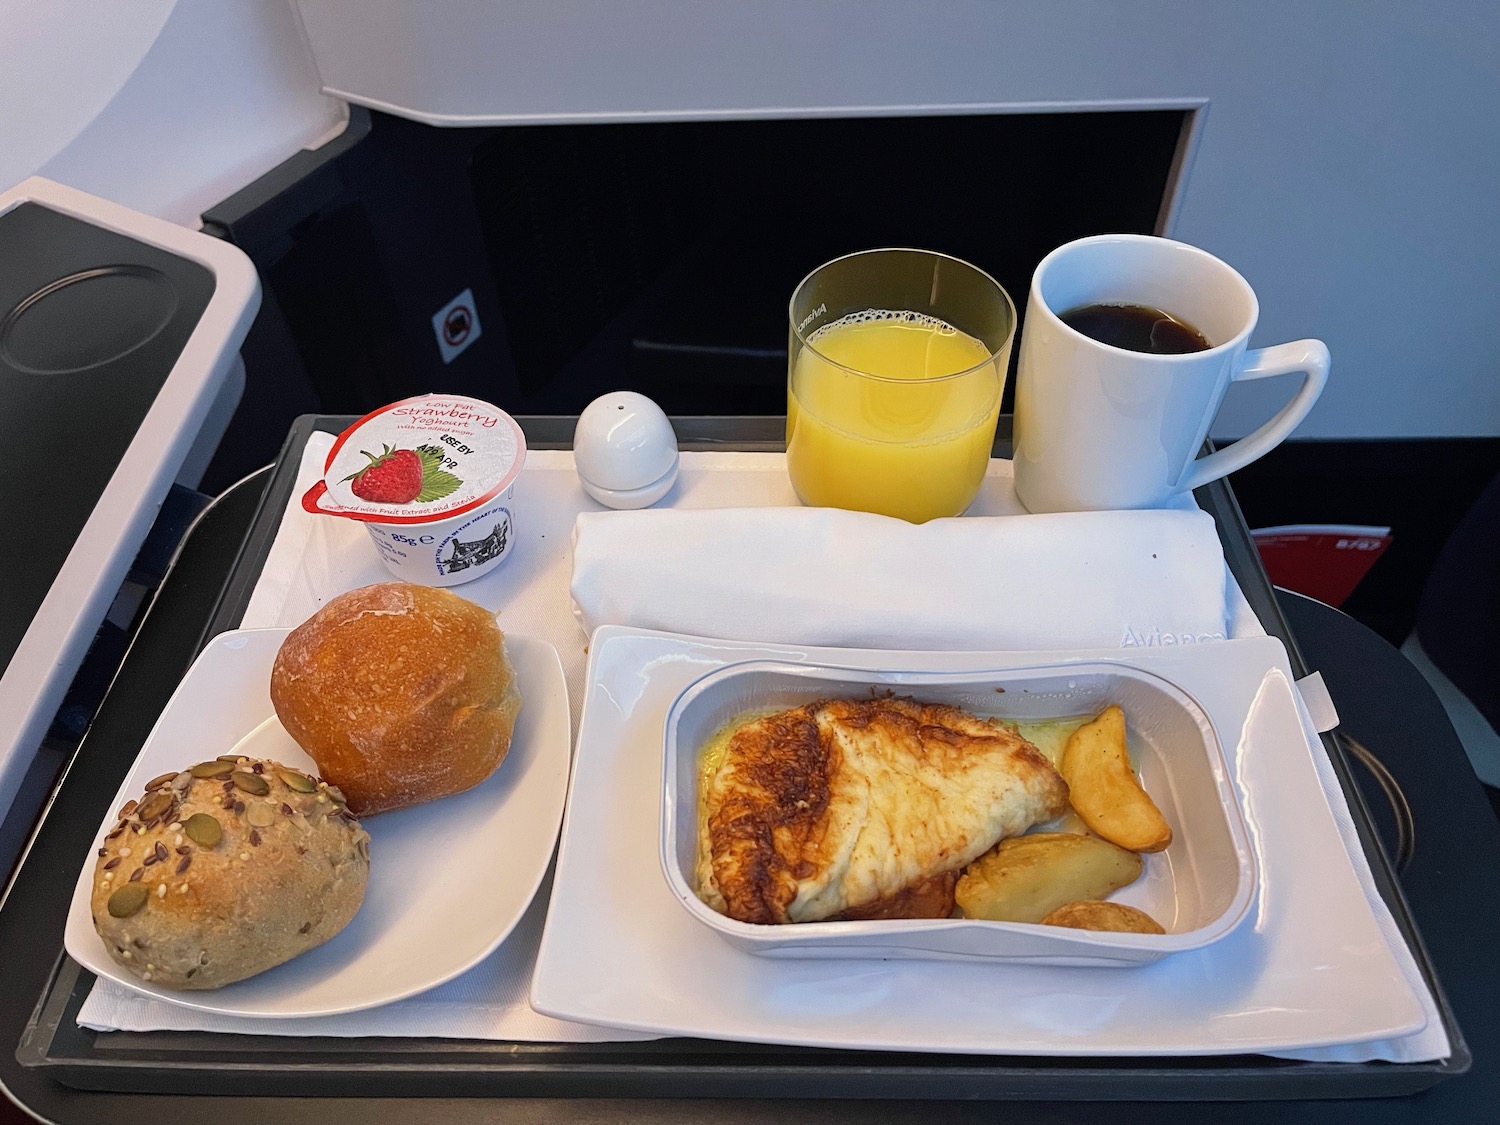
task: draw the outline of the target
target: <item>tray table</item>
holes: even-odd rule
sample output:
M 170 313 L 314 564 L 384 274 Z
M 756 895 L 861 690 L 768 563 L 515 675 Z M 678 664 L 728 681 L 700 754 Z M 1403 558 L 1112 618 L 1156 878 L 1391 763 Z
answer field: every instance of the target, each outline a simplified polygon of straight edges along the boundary
M 339 431 L 350 418 L 305 416 L 293 429 L 258 498 L 253 483 L 228 495 L 186 542 L 92 730 L 61 783 L 0 913 L 0 939 L 13 962 L 9 984 L 35 999 L 14 1055 L 29 1095 L 45 1081 L 50 1105 L 86 1109 L 77 1119 L 120 1120 L 120 1098 L 99 1096 L 80 1103 L 78 1090 L 172 1096 L 146 1103 L 178 1115 L 197 1104 L 225 1121 L 380 1118 L 489 1119 L 486 1101 L 454 1102 L 446 1099 L 506 1097 L 527 1120 L 592 1120 L 598 1109 L 576 1099 L 646 1098 L 617 1114 L 647 1120 L 688 1119 L 701 1104 L 655 1099 L 898 1099 L 1162 1101 L 1364 1098 L 1410 1094 L 1468 1070 L 1469 1053 L 1375 832 L 1338 740 L 1325 739 L 1378 883 L 1434 992 L 1454 1050 L 1447 1061 L 1413 1064 L 1329 1064 L 1286 1061 L 1257 1056 L 1068 1060 L 834 1051 L 678 1039 L 612 1044 L 550 1044 L 380 1039 L 300 1039 L 202 1033 L 96 1033 L 78 1028 L 74 1018 L 94 979 L 61 952 L 61 930 L 78 857 L 166 698 L 205 640 L 238 624 L 291 493 L 301 447 L 312 430 Z M 1230 566 L 1265 628 L 1287 642 L 1297 674 L 1305 671 L 1229 488 L 1220 481 L 1199 493 L 1199 503 L 1215 516 Z M 676 419 L 683 448 L 780 449 L 780 418 Z M 533 448 L 567 448 L 571 418 L 521 418 Z M 716 1100 L 721 1119 L 786 1118 L 789 1110 Z M 912 1116 L 895 1101 L 860 1118 Z M 1132 1106 L 1090 1110 L 1103 1120 L 1126 1120 Z M 996 453 L 1008 454 L 1008 427 L 1003 419 Z M 19 1076 L 7 1067 L 0 1076 L 9 1087 Z

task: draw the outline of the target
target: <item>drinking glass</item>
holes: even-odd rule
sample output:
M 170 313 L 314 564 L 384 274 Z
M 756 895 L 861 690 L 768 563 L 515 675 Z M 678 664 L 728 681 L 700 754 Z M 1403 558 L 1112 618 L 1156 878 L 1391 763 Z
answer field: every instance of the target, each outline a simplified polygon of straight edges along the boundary
M 797 286 L 790 301 L 787 460 L 791 482 L 802 503 L 879 513 L 916 522 L 963 513 L 977 495 L 990 457 L 1016 323 L 1015 305 L 1002 287 L 979 268 L 939 252 L 891 247 L 855 253 L 818 267 Z

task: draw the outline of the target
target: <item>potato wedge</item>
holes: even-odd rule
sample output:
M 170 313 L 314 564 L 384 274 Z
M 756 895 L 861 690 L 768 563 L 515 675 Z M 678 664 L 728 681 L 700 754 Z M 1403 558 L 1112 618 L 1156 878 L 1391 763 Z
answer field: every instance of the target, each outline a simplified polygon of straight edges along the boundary
M 1008 838 L 969 865 L 959 879 L 954 896 L 966 917 L 1000 921 L 1037 923 L 1060 906 L 1083 899 L 1098 899 L 1138 878 L 1144 865 L 1139 855 L 1097 837 L 1059 833 L 1039 833 Z
M 1041 924 L 1096 931 L 1153 934 L 1164 934 L 1165 930 L 1153 917 L 1138 909 L 1121 903 L 1093 900 L 1084 900 L 1066 904 L 1052 911 L 1041 920 Z
M 1071 803 L 1091 830 L 1107 840 L 1136 852 L 1156 852 L 1165 848 L 1172 842 L 1172 830 L 1155 804 L 1145 792 L 1131 766 L 1127 752 L 1125 719 L 1119 706 L 1111 704 L 1095 719 L 1076 730 L 1065 748 L 1059 770 L 1069 786 Z

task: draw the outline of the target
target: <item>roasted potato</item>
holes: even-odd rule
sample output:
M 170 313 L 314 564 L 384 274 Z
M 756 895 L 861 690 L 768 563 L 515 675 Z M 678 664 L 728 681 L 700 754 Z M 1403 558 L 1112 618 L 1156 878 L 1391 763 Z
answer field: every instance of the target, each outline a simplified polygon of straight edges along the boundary
M 1006 839 L 969 865 L 959 879 L 955 892 L 956 901 L 967 917 L 1001 921 L 1037 923 L 1060 906 L 1083 899 L 1097 899 L 1137 879 L 1144 865 L 1139 855 L 1094 836 L 1059 833 L 1038 833 Z
M 1172 832 L 1163 815 L 1138 782 L 1127 753 L 1125 720 L 1121 709 L 1112 703 L 1094 720 L 1081 726 L 1069 739 L 1058 770 L 1069 784 L 1071 804 L 1091 830 L 1105 839 L 1134 852 L 1156 852 L 1165 848 L 1172 842 Z
M 1082 900 L 1063 905 L 1041 919 L 1042 924 L 1096 931 L 1139 933 L 1161 935 L 1166 931 L 1149 915 L 1139 909 L 1120 903 L 1095 900 Z

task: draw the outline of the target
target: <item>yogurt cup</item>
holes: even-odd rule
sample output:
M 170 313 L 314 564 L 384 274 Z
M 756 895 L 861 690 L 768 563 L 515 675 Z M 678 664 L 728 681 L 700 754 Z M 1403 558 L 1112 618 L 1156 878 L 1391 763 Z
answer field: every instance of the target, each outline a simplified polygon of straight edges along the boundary
M 329 452 L 323 477 L 302 498 L 306 511 L 363 522 L 387 570 L 404 581 L 431 586 L 452 586 L 484 576 L 508 556 L 514 543 L 513 492 L 525 458 L 526 440 L 516 420 L 498 407 L 466 396 L 435 394 L 401 400 L 362 417 L 341 434 Z

